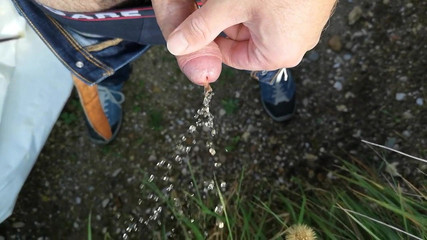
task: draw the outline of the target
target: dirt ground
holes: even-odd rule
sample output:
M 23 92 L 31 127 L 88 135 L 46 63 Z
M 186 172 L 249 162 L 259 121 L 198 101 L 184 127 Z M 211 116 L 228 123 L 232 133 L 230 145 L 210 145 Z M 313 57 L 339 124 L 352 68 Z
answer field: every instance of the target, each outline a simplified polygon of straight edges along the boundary
M 340 159 L 356 158 L 369 165 L 383 167 L 383 162 L 368 145 L 361 143 L 363 139 L 390 147 L 426 159 L 427 155 L 427 21 L 427 2 L 423 0 L 372 1 L 368 0 L 341 0 L 317 48 L 307 53 L 300 65 L 293 69 L 297 87 L 297 113 L 290 122 L 283 124 L 273 122 L 263 110 L 260 100 L 258 83 L 245 72 L 225 68 L 219 80 L 211 86 L 215 92 L 209 109 L 215 117 L 214 124 L 218 134 L 213 139 L 217 154 L 215 160 L 222 165 L 216 169 L 218 177 L 228 184 L 238 179 L 244 167 L 247 181 L 254 192 L 267 191 L 271 188 L 287 188 L 291 176 L 299 176 L 311 183 L 326 186 L 334 183 L 328 176 Z M 93 145 L 87 136 L 77 95 L 73 93 L 64 109 L 19 196 L 13 215 L 0 226 L 0 239 L 84 239 L 87 235 L 87 223 L 90 212 L 95 240 L 107 233 L 114 239 L 122 238 L 131 216 L 137 217 L 144 209 L 137 203 L 143 197 L 139 188 L 144 171 L 161 177 L 155 165 L 163 159 L 168 160 L 173 154 L 175 142 L 194 122 L 193 116 L 202 103 L 203 89 L 190 83 L 179 70 L 173 57 L 161 45 L 151 49 L 135 63 L 133 73 L 124 90 L 126 97 L 124 104 L 125 115 L 122 129 L 116 141 L 106 146 Z M 426 171 L 426 166 L 397 154 L 375 149 L 391 163 L 397 163 L 398 172 L 416 182 L 424 177 L 419 170 Z M 208 156 L 203 136 L 193 149 L 190 156 L 194 161 L 194 170 L 198 179 L 209 175 L 212 165 L 203 160 Z M 175 168 L 173 175 L 189 175 L 185 170 Z

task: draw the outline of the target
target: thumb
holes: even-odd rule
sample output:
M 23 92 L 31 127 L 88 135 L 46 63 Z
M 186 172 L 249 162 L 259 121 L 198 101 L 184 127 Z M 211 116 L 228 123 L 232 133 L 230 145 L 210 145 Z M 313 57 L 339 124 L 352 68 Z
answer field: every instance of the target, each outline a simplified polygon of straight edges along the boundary
M 243 12 L 236 9 L 235 1 L 226 1 L 216 0 L 214 1 L 209 1 L 189 16 L 167 37 L 167 47 L 170 52 L 175 55 L 182 55 L 191 53 L 201 49 L 210 43 L 223 31 L 229 27 L 237 24 L 245 20 L 241 16 L 237 16 Z M 232 12 L 228 11 L 233 8 Z

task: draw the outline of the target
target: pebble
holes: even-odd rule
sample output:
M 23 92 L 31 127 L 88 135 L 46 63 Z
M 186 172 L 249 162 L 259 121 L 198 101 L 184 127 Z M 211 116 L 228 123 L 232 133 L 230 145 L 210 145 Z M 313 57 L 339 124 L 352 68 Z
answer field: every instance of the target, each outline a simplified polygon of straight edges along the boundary
M 338 111 L 343 112 L 348 112 L 348 108 L 344 105 L 337 105 L 336 108 Z
M 338 82 L 335 82 L 333 86 L 337 91 L 341 91 L 343 88 L 343 86 L 341 82 L 337 81 Z
M 101 204 L 104 209 L 108 204 L 110 201 L 110 200 L 111 199 L 107 198 L 103 200 Z
M 414 117 L 412 113 L 411 114 L 410 110 L 408 110 L 403 113 L 403 117 L 406 119 L 412 119 Z
M 156 161 L 157 159 L 158 158 L 154 155 L 150 155 L 148 159 L 148 161 Z
M 352 25 L 356 23 L 361 17 L 363 12 L 361 7 L 359 6 L 355 6 L 351 11 L 348 16 L 348 21 L 349 25 Z
M 21 228 L 25 226 L 25 223 L 21 222 L 16 222 L 12 224 L 12 227 L 15 228 Z
M 351 98 L 355 98 L 355 94 L 351 92 L 347 92 L 345 95 L 346 100 L 347 99 Z
M 423 98 L 417 98 L 416 100 L 416 104 L 420 106 L 422 106 L 424 103 Z
M 405 130 L 402 132 L 403 136 L 408 137 L 409 137 L 411 136 L 411 132 L 407 130 Z
M 337 52 L 341 51 L 342 47 L 342 44 L 340 36 L 336 35 L 332 36 L 328 41 L 328 45 L 333 51 Z
M 396 93 L 396 96 L 395 97 L 397 101 L 401 101 L 405 99 L 406 95 L 405 93 Z
M 348 53 L 346 54 L 344 54 L 343 59 L 346 61 L 350 60 L 352 57 L 352 55 Z
M 112 173 L 112 177 L 114 177 L 114 178 L 118 176 L 118 175 L 121 171 L 123 169 L 120 168 L 118 169 L 117 169 Z
M 314 155 L 315 154 L 306 153 L 304 156 L 305 159 L 309 161 L 314 161 L 318 160 L 318 156 Z

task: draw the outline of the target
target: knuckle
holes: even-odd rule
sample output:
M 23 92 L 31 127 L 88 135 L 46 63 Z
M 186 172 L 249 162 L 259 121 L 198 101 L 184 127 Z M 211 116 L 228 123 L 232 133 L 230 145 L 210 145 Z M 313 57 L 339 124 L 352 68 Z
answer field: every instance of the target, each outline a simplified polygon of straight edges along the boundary
M 199 16 L 199 17 L 192 18 L 189 23 L 190 24 L 189 33 L 191 36 L 191 38 L 199 40 L 207 40 L 207 34 L 209 31 L 207 23 L 205 19 L 203 16 Z

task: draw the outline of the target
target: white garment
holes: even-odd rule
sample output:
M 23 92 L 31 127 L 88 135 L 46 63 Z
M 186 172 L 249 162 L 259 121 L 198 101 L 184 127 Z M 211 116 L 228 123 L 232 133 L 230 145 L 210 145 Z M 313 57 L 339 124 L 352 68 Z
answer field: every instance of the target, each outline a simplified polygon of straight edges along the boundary
M 69 72 L 49 50 L 34 32 L 16 12 L 11 2 L 2 0 L 0 4 L 0 40 L 10 37 L 21 36 L 18 40 L 0 41 L 0 223 L 6 219 L 12 213 L 17 197 L 49 134 L 71 92 L 73 86 Z

